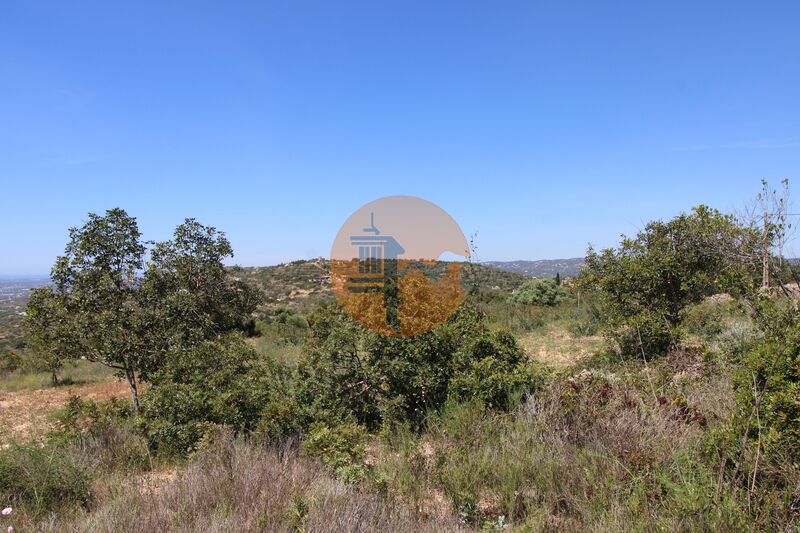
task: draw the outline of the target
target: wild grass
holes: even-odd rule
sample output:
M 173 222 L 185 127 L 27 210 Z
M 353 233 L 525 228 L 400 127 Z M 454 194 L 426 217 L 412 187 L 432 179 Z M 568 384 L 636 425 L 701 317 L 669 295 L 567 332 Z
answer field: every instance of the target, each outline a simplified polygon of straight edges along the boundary
M 333 478 L 316 462 L 299 456 L 292 445 L 258 447 L 223 435 L 204 449 L 184 471 L 160 483 L 152 484 L 142 480 L 128 481 L 99 502 L 91 512 L 79 510 L 67 515 L 53 515 L 44 520 L 29 524 L 25 531 L 56 532 L 160 532 L 164 531 L 193 532 L 333 531 L 352 532 L 396 531 L 458 531 L 460 527 L 455 517 L 444 517 L 435 522 L 417 515 L 399 502 L 377 492 L 343 484 Z
M 248 340 L 252 347 L 261 355 L 285 365 L 294 366 L 300 358 L 303 352 L 303 345 L 305 338 L 305 333 L 284 325 L 274 324 L 261 330 L 259 336 L 253 337 Z
M 113 378 L 114 371 L 103 365 L 83 360 L 68 362 L 59 373 L 59 386 L 77 385 L 107 382 Z M 17 392 L 25 390 L 36 390 L 53 387 L 50 372 L 17 370 L 4 376 L 0 377 L 0 392 Z
M 587 370 L 556 381 L 546 393 L 528 399 L 515 413 L 505 414 L 490 411 L 479 404 L 452 405 L 429 420 L 429 430 L 420 436 L 400 429 L 386 437 L 377 459 L 378 476 L 391 492 L 402 494 L 413 505 L 424 510 L 437 501 L 472 527 L 489 528 L 511 523 L 518 530 L 619 531 L 664 530 L 737 530 L 745 526 L 748 518 L 741 494 L 729 489 L 721 490 L 717 469 L 702 460 L 709 430 L 719 424 L 733 409 L 729 379 L 716 372 L 706 374 L 703 368 L 666 361 L 659 369 L 630 368 L 629 374 L 607 374 Z

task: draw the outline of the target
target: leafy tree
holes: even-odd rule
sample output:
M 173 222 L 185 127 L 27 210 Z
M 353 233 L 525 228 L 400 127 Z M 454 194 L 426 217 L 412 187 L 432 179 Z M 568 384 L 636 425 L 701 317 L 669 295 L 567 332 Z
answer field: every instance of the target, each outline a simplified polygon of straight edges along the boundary
M 564 301 L 567 297 L 567 292 L 564 288 L 560 287 L 559 283 L 551 279 L 534 279 L 526 282 L 512 293 L 511 300 L 518 303 L 537 305 L 542 305 L 553 306 Z
M 253 312 L 261 301 L 261 291 L 243 281 L 230 279 L 223 263 L 225 259 L 233 256 L 233 249 L 224 234 L 212 227 L 205 226 L 192 219 L 186 219 L 184 223 L 177 227 L 171 240 L 155 244 L 142 281 L 141 302 L 146 312 L 146 325 L 150 355 L 143 369 L 145 378 L 162 364 L 165 356 L 173 346 L 191 346 L 235 330 L 247 328 Z
M 138 410 L 138 380 L 146 380 L 164 364 L 166 356 L 178 349 L 190 347 L 244 327 L 261 299 L 258 291 L 241 281 L 229 280 L 223 262 L 224 258 L 232 256 L 232 249 L 224 234 L 190 219 L 176 229 L 173 240 L 155 244 L 148 263 L 143 262 L 146 251 L 135 219 L 116 207 L 102 216 L 91 213 L 83 227 L 71 229 L 64 255 L 58 258 L 51 272 L 52 286 L 35 290 L 28 307 L 28 334 L 34 346 L 56 372 L 63 359 L 84 357 L 115 369 L 127 378 L 131 391 L 132 406 Z
M 118 207 L 107 211 L 104 216 L 91 213 L 83 227 L 70 229 L 70 238 L 63 255 L 58 257 L 51 272 L 52 286 L 34 292 L 27 312 L 31 318 L 27 322 L 29 336 L 42 354 L 52 359 L 54 371 L 63 359 L 83 357 L 115 369 L 125 376 L 130 386 L 133 406 L 138 406 L 137 375 L 143 353 L 143 343 L 141 333 L 141 311 L 138 299 L 139 281 L 138 275 L 143 267 L 145 248 L 135 219 Z
M 23 323 L 28 332 L 27 341 L 29 348 L 35 352 L 37 363 L 51 373 L 51 380 L 53 385 L 58 385 L 58 372 L 62 367 L 65 359 L 72 349 L 75 333 L 71 318 L 67 313 L 67 302 L 65 293 L 56 291 L 51 287 L 47 286 L 33 289 L 29 298 Z
M 680 313 L 686 306 L 714 294 L 727 291 L 739 293 L 752 287 L 756 280 L 752 264 L 742 261 L 741 257 L 752 257 L 754 245 L 758 240 L 752 229 L 742 225 L 732 215 L 725 215 L 706 206 L 698 206 L 690 214 L 682 214 L 667 222 L 659 221 L 650 222 L 635 238 L 624 238 L 617 249 L 606 249 L 598 253 L 590 246 L 579 282 L 582 291 L 592 296 L 606 318 L 606 333 L 617 341 L 625 355 L 639 354 L 643 351 L 655 354 L 663 353 L 678 338 L 674 327 L 680 322 Z

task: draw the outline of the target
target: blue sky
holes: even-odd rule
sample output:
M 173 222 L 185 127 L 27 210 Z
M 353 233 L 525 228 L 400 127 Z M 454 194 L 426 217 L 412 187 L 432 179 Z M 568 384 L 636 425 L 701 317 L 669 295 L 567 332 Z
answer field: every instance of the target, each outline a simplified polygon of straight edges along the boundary
M 241 265 L 260 265 L 327 254 L 340 224 L 361 204 L 389 194 L 411 194 L 435 202 L 453 215 L 467 235 L 476 231 L 479 256 L 483 261 L 581 256 L 588 242 L 607 247 L 653 218 L 666 218 L 701 202 L 726 210 L 738 207 L 759 190 L 759 180 L 800 179 L 800 2 L 789 2 L 492 2 L 460 1 L 348 2 L 61 2 L 5 0 L 0 10 L 0 274 L 45 273 L 65 244 L 68 226 L 81 224 L 87 212 L 121 206 L 137 217 L 146 239 L 166 239 L 175 225 L 190 216 L 228 232 Z

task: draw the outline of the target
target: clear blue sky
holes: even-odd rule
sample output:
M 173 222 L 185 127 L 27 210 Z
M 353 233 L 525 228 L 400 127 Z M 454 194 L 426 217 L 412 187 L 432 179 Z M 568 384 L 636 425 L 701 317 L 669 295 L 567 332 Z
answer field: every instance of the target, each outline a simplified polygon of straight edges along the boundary
M 758 191 L 760 179 L 800 179 L 800 2 L 529 2 L 449 1 L 115 2 L 5 0 L 0 7 L 0 274 L 47 272 L 66 242 L 68 226 L 80 224 L 88 212 L 121 206 L 137 217 L 146 239 L 164 239 L 183 218 L 190 216 L 228 232 L 241 265 L 258 265 L 327 254 L 340 224 L 360 205 L 383 195 L 411 194 L 433 201 L 451 213 L 467 234 L 478 231 L 479 258 L 502 260 L 580 256 L 589 242 L 606 247 L 652 218 L 666 218 L 701 202 L 726 210 L 739 206 Z

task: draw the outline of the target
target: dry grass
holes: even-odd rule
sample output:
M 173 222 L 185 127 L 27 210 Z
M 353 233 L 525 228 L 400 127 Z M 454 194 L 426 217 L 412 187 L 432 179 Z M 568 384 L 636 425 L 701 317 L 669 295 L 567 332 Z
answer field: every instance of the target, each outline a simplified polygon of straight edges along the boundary
M 520 337 L 520 344 L 531 358 L 547 364 L 557 368 L 564 368 L 575 364 L 583 358 L 591 356 L 604 347 L 604 340 L 599 336 L 575 336 L 562 324 L 553 324 L 539 329 Z
M 96 383 L 67 385 L 14 392 L 0 392 L 0 446 L 5 445 L 12 440 L 20 442 L 40 438 L 51 428 L 49 415 L 64 406 L 71 397 L 76 396 L 86 399 L 100 400 L 129 394 L 128 384 L 121 380 Z
M 92 512 L 80 512 L 68 517 L 54 516 L 43 522 L 30 526 L 30 530 L 46 532 L 93 532 L 97 531 L 135 533 L 172 531 L 189 532 L 337 531 L 358 532 L 389 531 L 458 531 L 460 526 L 452 517 L 433 522 L 416 515 L 408 508 L 376 492 L 342 484 L 327 474 L 320 464 L 298 456 L 291 447 L 262 448 L 223 436 L 208 447 L 181 473 L 170 472 L 140 477 L 122 484 L 98 501 Z
M 441 500 L 473 527 L 491 528 L 510 523 L 521 530 L 597 531 L 684 530 L 735 530 L 745 524 L 739 495 L 720 489 L 714 470 L 700 462 L 707 432 L 722 423 L 733 407 L 730 381 L 723 375 L 709 371 L 693 358 L 692 362 L 665 361 L 656 368 L 632 368 L 614 375 L 597 371 L 583 371 L 559 380 L 511 414 L 499 414 L 475 405 L 453 405 L 433 421 L 427 435 L 395 434 L 378 455 L 377 468 L 387 479 L 391 490 L 402 494 L 411 503 L 424 509 L 428 502 Z

